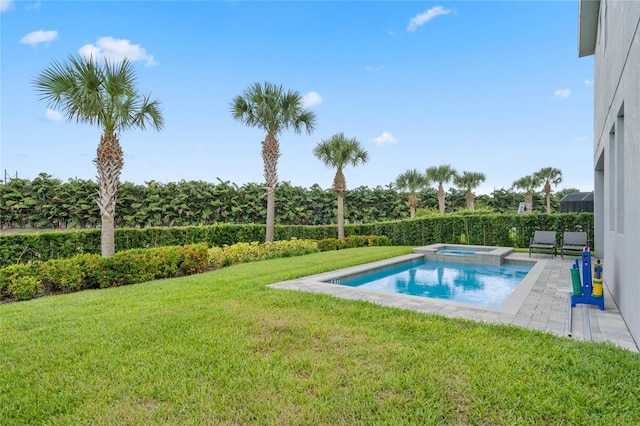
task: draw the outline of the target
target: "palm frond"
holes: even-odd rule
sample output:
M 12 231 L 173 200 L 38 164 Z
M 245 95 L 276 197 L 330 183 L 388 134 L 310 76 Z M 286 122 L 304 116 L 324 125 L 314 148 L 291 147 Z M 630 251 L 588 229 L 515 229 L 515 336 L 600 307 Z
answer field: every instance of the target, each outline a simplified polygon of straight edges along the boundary
M 262 127 L 266 132 L 277 136 L 286 129 L 291 128 L 297 133 L 301 133 L 304 128 L 309 135 L 315 128 L 316 115 L 311 111 L 302 108 L 302 96 L 296 91 L 285 91 L 283 87 L 269 82 L 263 83 L 255 83 L 244 90 L 242 94 L 233 99 L 231 105 L 231 114 L 234 119 L 242 122 L 249 127 Z
M 33 83 L 42 100 L 46 101 L 50 107 L 60 111 L 67 119 L 103 127 L 106 135 L 116 131 L 136 127 L 144 128 L 150 123 L 157 129 L 163 128 L 163 120 L 158 101 L 151 101 L 148 96 L 140 96 L 135 88 L 136 75 L 132 64 L 127 60 L 118 63 L 106 61 L 101 66 L 92 58 L 85 58 L 81 56 L 71 56 L 66 63 L 54 61 L 34 79 Z

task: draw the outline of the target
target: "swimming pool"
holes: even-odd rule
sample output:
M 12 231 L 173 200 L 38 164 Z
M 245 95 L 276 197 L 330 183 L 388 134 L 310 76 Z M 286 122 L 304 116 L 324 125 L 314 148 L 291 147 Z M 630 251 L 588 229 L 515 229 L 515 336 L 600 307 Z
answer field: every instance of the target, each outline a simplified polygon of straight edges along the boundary
M 517 263 L 505 264 L 499 266 L 493 265 L 435 261 L 423 259 L 416 259 L 339 278 L 333 278 L 327 282 L 361 289 L 374 290 L 399 294 L 439 299 L 494 308 L 500 307 L 516 288 L 532 268 L 531 264 L 521 264 Z
M 539 279 L 547 263 L 547 259 L 529 259 L 526 253 L 513 253 L 503 256 L 494 256 L 495 260 L 487 257 L 488 265 L 502 264 L 523 264 L 531 266 L 531 270 L 517 286 L 500 307 L 490 307 L 466 303 L 461 303 L 451 300 L 387 292 L 358 287 L 339 285 L 332 283 L 347 277 L 351 277 L 382 268 L 393 267 L 415 260 L 429 258 L 426 254 L 415 249 L 416 253 L 409 254 L 365 264 L 270 284 L 271 288 L 294 290 L 316 293 L 322 293 L 345 299 L 365 301 L 381 305 L 449 316 L 461 316 L 466 318 L 500 320 L 495 318 L 506 318 L 507 321 L 518 313 L 534 285 Z M 464 263 L 466 256 L 449 256 L 446 261 L 451 261 L 455 259 L 455 263 Z

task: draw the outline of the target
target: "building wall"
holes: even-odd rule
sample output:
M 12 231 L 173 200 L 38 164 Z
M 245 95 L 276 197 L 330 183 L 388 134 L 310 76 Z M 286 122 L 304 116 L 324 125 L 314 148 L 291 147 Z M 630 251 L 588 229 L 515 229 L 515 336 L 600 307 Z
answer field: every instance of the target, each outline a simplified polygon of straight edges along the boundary
M 595 97 L 594 141 L 595 199 L 595 244 L 596 254 L 604 257 L 604 278 L 636 342 L 640 342 L 640 25 L 640 1 L 622 1 L 602 0 L 600 4 L 595 51 L 594 93 Z

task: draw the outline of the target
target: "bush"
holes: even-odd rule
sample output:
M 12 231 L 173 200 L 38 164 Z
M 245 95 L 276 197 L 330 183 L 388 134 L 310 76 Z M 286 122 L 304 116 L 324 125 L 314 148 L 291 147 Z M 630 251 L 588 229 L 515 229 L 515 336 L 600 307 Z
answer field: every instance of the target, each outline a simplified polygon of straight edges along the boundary
M 153 249 L 135 249 L 115 253 L 112 257 L 104 258 L 105 271 L 100 280 L 99 284 L 101 288 L 111 287 L 115 287 L 153 280 L 156 276 L 158 268 L 158 259 L 150 253 Z
M 99 288 L 102 277 L 106 274 L 106 267 L 104 258 L 96 254 L 81 254 L 73 257 L 72 259 L 77 263 L 84 274 L 82 288 L 85 289 L 94 289 Z
M 374 246 L 387 246 L 391 245 L 390 239 L 385 236 L 367 235 L 369 236 L 351 235 L 342 240 L 331 238 L 318 241 L 318 246 L 321 251 L 328 251 L 359 247 Z
M 20 276 L 10 282 L 8 289 L 9 294 L 19 301 L 32 299 L 38 294 L 42 292 L 42 286 L 40 280 L 33 276 Z
M 69 292 L 92 288 L 112 287 L 149 281 L 154 279 L 175 277 L 207 271 L 208 245 L 204 243 L 185 246 L 164 247 L 152 249 L 139 249 L 119 252 L 108 258 L 103 258 L 98 255 L 88 254 L 77 255 L 68 259 L 53 259 L 36 265 L 28 264 L 13 265 L 0 269 L 0 297 L 12 296 L 19 300 L 29 299 L 41 292 L 51 292 L 60 291 Z M 27 280 L 22 278 L 33 278 Z
M 208 250 L 208 260 L 209 268 L 217 268 L 229 266 L 236 264 L 268 259 L 288 257 L 318 252 L 318 245 L 315 241 L 309 240 L 299 240 L 294 238 L 289 241 L 280 241 L 261 243 L 256 242 L 246 243 L 239 243 L 231 245 L 225 245 L 222 247 L 213 247 Z
M 83 269 L 77 259 L 72 258 L 68 259 L 56 259 L 40 264 L 38 268 L 38 273 L 44 292 L 64 291 L 62 292 L 77 291 L 83 289 L 85 284 Z
M 348 245 L 346 241 L 341 240 L 334 238 L 330 238 L 318 241 L 318 247 L 322 252 L 327 251 L 332 251 L 341 249 L 348 248 Z
M 98 280 L 100 288 L 128 285 L 158 279 L 175 277 L 204 272 L 208 266 L 208 247 L 206 243 L 183 246 L 164 247 L 149 249 L 137 249 L 118 252 L 111 257 L 103 258 L 104 266 Z
M 188 275 L 205 272 L 208 268 L 208 244 L 204 243 L 192 244 L 185 246 L 177 247 L 178 256 L 176 257 L 178 261 L 177 267 L 179 275 Z
M 35 265 L 29 264 L 16 264 L 18 265 L 13 265 L 0 269 L 0 297 L 11 295 L 9 288 L 13 282 L 23 277 L 35 277 L 36 273 L 36 269 Z

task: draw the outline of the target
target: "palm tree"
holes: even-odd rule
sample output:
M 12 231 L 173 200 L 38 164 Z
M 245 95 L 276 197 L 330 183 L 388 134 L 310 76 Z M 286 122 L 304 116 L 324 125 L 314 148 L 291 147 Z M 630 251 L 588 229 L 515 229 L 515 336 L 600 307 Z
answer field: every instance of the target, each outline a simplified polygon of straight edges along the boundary
M 285 91 L 282 86 L 277 86 L 266 81 L 263 85 L 255 83 L 245 90 L 243 94 L 234 98 L 231 105 L 231 111 L 232 117 L 250 127 L 259 127 L 266 131 L 266 136 L 262 144 L 262 155 L 264 163 L 264 177 L 266 182 L 267 200 L 266 234 L 265 241 L 272 242 L 274 238 L 275 200 L 275 187 L 278 181 L 277 170 L 277 163 L 280 156 L 279 144 L 277 137 L 285 130 L 291 127 L 298 134 L 302 132 L 303 125 L 308 135 L 315 129 L 316 115 L 311 111 L 303 108 L 302 96 L 296 91 Z
M 442 215 L 445 213 L 445 194 L 443 184 L 449 182 L 453 177 L 457 175 L 456 170 L 452 166 L 447 164 L 435 167 L 429 167 L 426 171 L 426 175 L 429 181 L 434 182 L 438 182 L 438 199 L 439 209 Z
M 313 153 L 316 157 L 322 161 L 325 165 L 336 169 L 333 186 L 337 196 L 338 206 L 338 239 L 344 240 L 344 196 L 346 189 L 346 181 L 343 172 L 344 167 L 349 164 L 355 167 L 360 164 L 366 163 L 368 159 L 368 152 L 364 149 L 356 138 L 347 139 L 343 133 L 337 133 L 327 140 L 323 140 L 315 146 Z
M 542 182 L 544 183 L 544 190 L 546 198 L 546 204 L 547 214 L 551 214 L 550 196 L 552 183 L 555 187 L 562 182 L 562 173 L 559 169 L 551 167 L 542 168 L 542 169 L 535 173 L 536 177 Z
M 401 190 L 405 189 L 410 191 L 409 197 L 410 217 L 414 219 L 417 202 L 416 192 L 429 184 L 429 181 L 425 174 L 421 173 L 415 169 L 407 170 L 397 177 L 395 184 Z
M 477 188 L 480 184 L 486 180 L 485 174 L 480 172 L 472 172 L 464 171 L 462 175 L 458 175 L 454 176 L 453 180 L 455 185 L 462 189 L 466 190 L 465 196 L 467 209 L 473 211 L 474 209 L 474 201 L 475 197 L 472 191 L 473 189 Z
M 80 56 L 71 56 L 67 63 L 55 61 L 35 78 L 34 84 L 42 100 L 47 102 L 54 109 L 60 109 L 69 120 L 101 127 L 103 132 L 97 150 L 97 156 L 94 161 L 98 176 L 98 204 L 101 216 L 101 253 L 105 258 L 115 253 L 114 222 L 118 182 L 124 164 L 123 153 L 117 133 L 133 128 L 145 129 L 148 125 L 158 130 L 162 129 L 164 122 L 159 106 L 159 101 L 150 99 L 149 95 L 141 95 L 136 89 L 135 85 L 137 78 L 131 63 L 126 59 L 118 63 L 105 60 L 103 65 L 99 64 L 91 58 L 87 59 Z
M 525 176 L 515 181 L 512 186 L 515 188 L 520 189 L 526 191 L 525 197 L 525 201 L 526 213 L 531 213 L 533 201 L 532 196 L 532 192 L 535 188 L 539 186 L 541 181 L 539 179 L 534 173 L 533 175 Z

